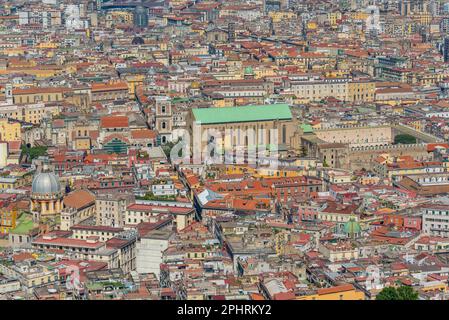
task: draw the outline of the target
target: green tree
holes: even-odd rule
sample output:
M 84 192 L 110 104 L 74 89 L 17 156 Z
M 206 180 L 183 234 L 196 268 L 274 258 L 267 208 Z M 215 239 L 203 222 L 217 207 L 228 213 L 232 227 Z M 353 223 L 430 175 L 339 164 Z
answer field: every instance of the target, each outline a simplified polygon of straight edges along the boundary
M 409 286 L 402 286 L 397 289 L 397 290 L 400 300 L 418 300 L 418 296 L 419 296 L 418 292 L 411 287 Z
M 396 136 L 395 135 L 394 142 L 396 144 L 415 144 L 416 142 L 416 137 L 413 136 L 408 134 L 400 134 Z
M 398 288 L 397 289 L 393 287 L 386 287 L 380 291 L 378 295 L 376 296 L 376 300 L 418 300 L 418 292 L 411 287 L 409 286 L 402 286 Z
M 43 156 L 47 154 L 47 147 L 45 146 L 40 146 L 32 147 L 28 144 L 24 145 L 22 145 L 22 154 L 26 156 L 28 156 L 28 161 L 30 162 L 34 159 L 38 158 L 39 156 Z
M 174 146 L 177 143 L 171 142 L 167 142 L 167 143 L 161 146 L 167 158 L 170 158 L 170 154 L 171 150 Z
M 377 300 L 399 300 L 399 296 L 397 290 L 393 287 L 385 287 L 377 294 L 376 299 Z
M 183 141 L 180 138 L 176 141 L 168 142 L 161 146 L 167 158 L 170 159 L 171 150 L 172 150 L 174 146 Z M 181 148 L 178 152 L 177 154 L 179 157 L 183 157 L 183 149 Z

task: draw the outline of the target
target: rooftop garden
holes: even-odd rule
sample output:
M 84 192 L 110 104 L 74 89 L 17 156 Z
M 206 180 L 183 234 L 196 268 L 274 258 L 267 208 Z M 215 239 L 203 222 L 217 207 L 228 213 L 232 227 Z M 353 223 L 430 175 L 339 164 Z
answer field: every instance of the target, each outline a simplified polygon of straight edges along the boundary
M 11 233 L 18 234 L 24 234 L 22 235 L 28 234 L 33 228 L 34 230 L 34 222 L 33 222 L 31 214 L 23 213 L 19 216 L 19 217 L 16 222 L 16 227 L 10 231 Z
M 139 196 L 135 198 L 139 200 L 158 201 L 176 201 L 176 196 L 172 195 L 160 196 L 156 196 L 151 192 L 147 192 L 144 197 L 140 196 Z

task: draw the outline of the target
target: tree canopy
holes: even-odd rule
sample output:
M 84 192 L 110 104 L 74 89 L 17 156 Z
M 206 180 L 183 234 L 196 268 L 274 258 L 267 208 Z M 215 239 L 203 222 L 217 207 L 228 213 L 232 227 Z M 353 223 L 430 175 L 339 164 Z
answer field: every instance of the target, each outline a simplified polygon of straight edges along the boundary
M 376 296 L 376 300 L 418 300 L 418 292 L 411 287 L 409 286 L 402 286 L 398 288 L 390 287 L 386 287 L 380 291 L 378 295 Z
M 34 159 L 39 158 L 37 157 L 42 156 L 46 155 L 47 151 L 47 147 L 45 146 L 40 146 L 32 147 L 28 144 L 26 145 L 22 145 L 22 154 L 23 154 L 29 157 L 28 158 L 27 160 L 30 162 Z
M 394 142 L 396 144 L 415 144 L 416 142 L 416 137 L 413 136 L 408 134 L 400 134 L 396 136 L 395 135 Z

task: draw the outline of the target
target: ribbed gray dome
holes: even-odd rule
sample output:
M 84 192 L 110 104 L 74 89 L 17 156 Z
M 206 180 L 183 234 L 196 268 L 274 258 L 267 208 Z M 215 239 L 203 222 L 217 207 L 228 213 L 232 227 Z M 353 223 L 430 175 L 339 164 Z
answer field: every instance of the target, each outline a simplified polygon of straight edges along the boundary
M 58 178 L 53 173 L 47 172 L 41 172 L 43 173 L 38 173 L 34 178 L 32 184 L 32 192 L 37 194 L 41 194 L 58 193 L 61 191 L 61 186 Z

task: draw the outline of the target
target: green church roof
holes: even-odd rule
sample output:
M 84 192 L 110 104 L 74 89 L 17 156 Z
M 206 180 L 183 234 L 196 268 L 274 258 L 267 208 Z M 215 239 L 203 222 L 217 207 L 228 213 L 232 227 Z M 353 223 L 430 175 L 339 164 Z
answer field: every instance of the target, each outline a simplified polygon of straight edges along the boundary
M 238 107 L 207 108 L 193 109 L 192 110 L 195 120 L 204 124 L 218 124 L 222 123 L 245 122 L 270 121 L 273 120 L 292 120 L 292 115 L 288 104 L 273 104 L 271 105 L 253 105 Z
M 247 75 L 253 75 L 254 73 L 253 68 L 250 66 L 246 67 L 244 70 L 244 74 Z
M 344 232 L 347 234 L 355 234 L 360 232 L 361 230 L 360 224 L 352 218 L 349 221 L 344 224 Z
M 313 127 L 309 124 L 302 124 L 301 126 L 301 130 L 302 129 L 304 133 L 313 133 Z

